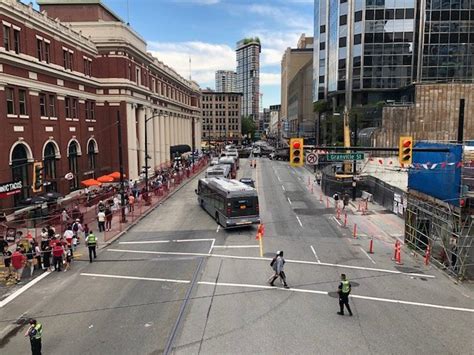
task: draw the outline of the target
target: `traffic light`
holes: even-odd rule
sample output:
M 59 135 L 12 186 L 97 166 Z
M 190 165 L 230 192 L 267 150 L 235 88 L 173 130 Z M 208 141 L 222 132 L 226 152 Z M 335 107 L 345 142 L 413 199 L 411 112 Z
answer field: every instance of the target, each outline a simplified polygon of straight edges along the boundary
M 405 165 L 409 165 L 412 163 L 413 153 L 413 140 L 411 136 L 401 136 L 399 142 L 399 161 L 402 166 Z
M 292 138 L 290 141 L 290 165 L 294 167 L 300 167 L 304 165 L 304 157 L 303 146 L 304 142 L 303 138 Z
M 41 162 L 35 162 L 33 165 L 33 180 L 32 191 L 35 192 L 41 192 L 43 187 L 43 163 Z

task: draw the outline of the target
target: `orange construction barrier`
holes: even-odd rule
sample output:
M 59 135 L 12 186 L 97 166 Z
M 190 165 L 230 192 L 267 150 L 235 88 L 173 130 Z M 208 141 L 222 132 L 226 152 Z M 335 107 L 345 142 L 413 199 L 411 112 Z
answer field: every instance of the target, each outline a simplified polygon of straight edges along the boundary
M 369 242 L 369 249 L 368 253 L 371 254 L 373 254 L 373 235 Z
M 353 229 L 353 238 L 357 238 L 357 224 L 354 224 Z
M 395 244 L 395 260 L 396 264 L 400 265 L 402 264 L 401 257 L 401 243 L 397 240 Z

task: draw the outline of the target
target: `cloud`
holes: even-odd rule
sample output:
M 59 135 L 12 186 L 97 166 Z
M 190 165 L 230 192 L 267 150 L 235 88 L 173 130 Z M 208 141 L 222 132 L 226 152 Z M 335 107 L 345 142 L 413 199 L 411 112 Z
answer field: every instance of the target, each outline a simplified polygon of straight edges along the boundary
M 223 44 L 215 44 L 196 41 L 188 42 L 171 43 L 165 42 L 148 42 L 149 51 L 160 60 L 174 69 L 185 78 L 189 78 L 189 57 L 191 57 L 192 79 L 198 82 L 202 86 L 207 86 L 214 87 L 215 71 L 220 69 L 225 70 L 235 70 L 235 51 L 230 46 Z
M 221 0 L 173 0 L 173 2 L 178 3 L 189 3 L 201 5 L 212 5 L 220 3 Z
M 274 23 L 283 28 L 293 29 L 301 32 L 308 31 L 312 28 L 313 22 L 314 21 L 312 13 L 308 14 L 297 11 L 289 7 L 284 6 L 280 7 L 274 5 L 256 4 L 252 4 L 246 8 L 246 10 L 257 15 L 268 18 L 272 19 Z
M 281 83 L 281 75 L 278 73 L 274 73 L 260 72 L 260 84 L 263 86 L 279 86 Z

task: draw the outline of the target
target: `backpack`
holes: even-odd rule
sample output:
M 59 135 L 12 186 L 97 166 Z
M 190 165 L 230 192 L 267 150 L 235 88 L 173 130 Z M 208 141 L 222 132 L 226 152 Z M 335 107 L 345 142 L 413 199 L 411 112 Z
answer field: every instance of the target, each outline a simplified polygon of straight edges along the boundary
M 72 228 L 73 232 L 78 232 L 79 228 L 79 226 L 77 222 L 73 224 Z
M 277 259 L 277 256 L 275 256 L 272 260 L 270 264 L 270 265 L 273 269 L 273 266 L 275 263 Z

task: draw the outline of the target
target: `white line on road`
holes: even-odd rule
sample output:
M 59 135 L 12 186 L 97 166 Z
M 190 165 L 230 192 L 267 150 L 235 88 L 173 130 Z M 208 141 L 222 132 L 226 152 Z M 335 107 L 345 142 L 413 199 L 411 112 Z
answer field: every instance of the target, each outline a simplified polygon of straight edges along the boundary
M 208 253 L 211 254 L 212 251 L 214 247 L 215 241 L 215 240 L 214 238 L 212 242 Z
M 283 185 L 281 186 L 283 191 L 286 191 L 285 187 Z
M 277 179 L 281 182 L 281 178 L 277 175 Z
M 33 280 L 29 282 L 19 289 L 6 298 L 0 302 L 0 308 L 4 307 L 6 305 L 20 295 L 47 276 L 52 272 L 48 271 L 44 272 L 44 273 Z
M 293 204 L 292 203 L 289 197 L 287 197 L 287 199 L 289 203 L 289 204 Z
M 373 264 L 377 264 L 376 263 L 365 250 L 361 247 L 359 247 L 362 251 Z
M 216 239 L 211 238 L 208 238 L 204 239 L 190 239 L 170 240 L 165 240 L 145 241 L 139 241 L 123 242 L 119 242 L 119 244 L 129 245 L 138 244 L 153 244 L 170 243 L 174 242 L 174 243 L 195 242 L 211 242 L 215 240 Z
M 331 217 L 335 220 L 338 225 L 342 227 L 342 225 L 339 221 L 335 216 Z
M 259 245 L 216 245 L 212 248 L 221 248 L 225 249 L 230 248 L 259 248 Z
M 303 227 L 302 223 L 299 217 L 297 215 L 296 218 L 298 221 L 301 227 Z
M 350 295 L 350 297 L 354 299 L 358 299 L 383 302 L 390 303 L 410 305 L 423 307 L 458 311 L 474 313 L 474 309 L 468 308 L 456 307 L 440 305 L 425 303 L 406 301 L 394 299 L 382 298 L 358 295 Z M 199 281 L 198 284 L 203 285 L 230 287 L 255 288 L 258 289 L 272 289 L 280 291 L 295 292 L 316 294 L 325 295 L 330 294 L 326 291 L 321 291 L 317 290 L 305 289 L 292 288 L 288 289 L 263 285 L 247 284 L 227 283 L 213 282 Z
M 245 256 L 227 255 L 204 253 L 176 252 L 152 251 L 129 250 L 117 249 L 106 249 L 107 251 L 112 252 L 126 253 L 149 254 L 165 255 L 188 256 L 192 256 L 213 257 L 235 259 L 265 261 L 271 261 L 273 258 L 255 257 Z M 338 264 L 300 260 L 284 259 L 288 263 L 323 266 L 352 269 L 370 271 L 394 274 L 430 278 L 435 278 L 435 276 L 433 275 L 417 273 L 407 273 L 395 270 L 365 267 L 341 264 Z
M 218 233 L 220 229 L 220 224 L 218 224 L 216 231 L 216 233 Z
M 311 249 L 317 261 L 317 263 L 320 263 L 320 259 L 319 259 L 313 246 L 311 244 Z
M 82 273 L 79 275 L 83 276 L 96 277 L 106 278 L 123 279 L 137 280 L 152 281 L 162 282 L 179 283 L 189 284 L 191 282 L 187 280 L 166 279 L 160 278 L 137 277 L 133 276 L 115 275 L 100 274 L 90 273 Z

